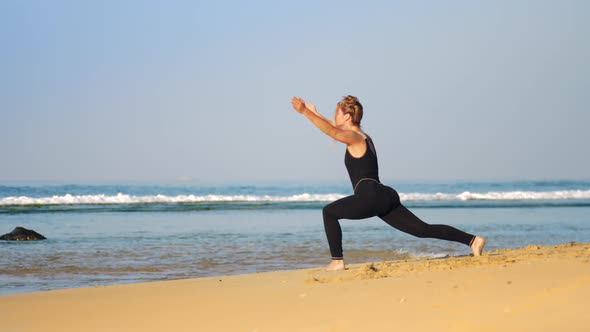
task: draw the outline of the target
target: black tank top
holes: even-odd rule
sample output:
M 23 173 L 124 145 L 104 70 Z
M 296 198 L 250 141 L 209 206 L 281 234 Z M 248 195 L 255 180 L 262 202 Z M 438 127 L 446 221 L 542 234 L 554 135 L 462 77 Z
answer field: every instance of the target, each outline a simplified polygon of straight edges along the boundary
M 361 158 L 356 158 L 351 155 L 347 147 L 345 155 L 345 165 L 349 174 L 353 189 L 357 185 L 360 180 L 365 178 L 372 179 L 379 182 L 378 169 L 378 162 L 375 148 L 371 138 L 365 134 L 366 150 L 365 154 Z

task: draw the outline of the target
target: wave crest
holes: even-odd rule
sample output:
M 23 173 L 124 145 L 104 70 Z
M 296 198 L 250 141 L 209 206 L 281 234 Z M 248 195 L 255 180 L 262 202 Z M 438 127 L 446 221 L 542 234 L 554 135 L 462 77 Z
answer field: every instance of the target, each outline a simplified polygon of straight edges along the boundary
M 400 199 L 403 201 L 469 201 L 473 200 L 490 201 L 504 201 L 527 200 L 586 200 L 590 199 L 590 190 L 565 190 L 563 191 L 551 191 L 545 192 L 523 191 L 498 192 L 476 193 L 466 191 L 459 194 L 438 193 L 432 194 L 414 193 L 404 194 L 400 194 Z
M 25 196 L 0 198 L 0 206 L 17 205 L 80 205 L 103 204 L 156 204 L 179 203 L 212 203 L 235 202 L 287 203 L 292 202 L 327 202 L 336 200 L 346 196 L 338 193 L 324 194 L 312 194 L 306 193 L 288 196 L 252 195 L 180 195 L 172 196 L 159 194 L 155 195 L 138 196 L 119 193 L 115 195 L 98 194 L 94 195 L 75 195 L 67 194 L 62 196 L 40 197 L 29 197 Z M 590 190 L 565 190 L 543 192 L 521 191 L 477 193 L 465 192 L 459 194 L 443 193 L 400 193 L 400 200 L 405 201 L 415 202 L 424 201 L 509 201 L 566 200 L 590 200 Z
M 243 202 L 311 202 L 332 201 L 345 196 L 338 194 L 310 194 L 306 193 L 298 195 L 286 196 L 270 196 L 266 195 L 262 196 L 252 195 L 179 195 L 175 196 L 159 195 L 137 196 L 120 193 L 116 195 L 75 195 L 67 194 L 63 196 L 58 196 L 34 198 L 25 196 L 17 197 L 8 197 L 0 199 L 0 205 L 62 205 L 79 204 L 83 205 L 88 204 L 143 204 L 166 203 L 188 203 Z

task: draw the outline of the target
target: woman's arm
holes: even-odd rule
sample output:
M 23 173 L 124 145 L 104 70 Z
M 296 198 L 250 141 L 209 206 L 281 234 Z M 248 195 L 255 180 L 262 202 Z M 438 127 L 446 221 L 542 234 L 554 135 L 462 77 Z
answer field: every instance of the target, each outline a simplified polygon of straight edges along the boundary
M 321 114 L 318 112 L 316 107 L 313 103 L 309 102 L 310 103 L 306 102 L 305 105 L 307 109 L 308 109 L 319 116 L 320 117 L 328 121 L 335 127 L 334 122 L 326 118 Z
M 330 137 L 348 145 L 354 144 L 364 140 L 362 136 L 353 130 L 345 130 L 338 128 L 328 120 L 317 113 L 310 110 L 306 105 L 303 99 L 297 97 L 293 97 L 292 101 L 293 108 L 300 113 L 306 116 L 313 124 Z

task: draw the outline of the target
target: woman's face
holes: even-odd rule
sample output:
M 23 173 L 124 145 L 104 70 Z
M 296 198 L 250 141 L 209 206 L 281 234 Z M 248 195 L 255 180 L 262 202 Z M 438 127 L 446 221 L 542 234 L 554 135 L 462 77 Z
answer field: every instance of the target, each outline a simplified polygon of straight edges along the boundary
M 344 114 L 344 113 L 340 107 L 337 107 L 334 117 L 334 123 L 336 127 L 340 127 L 345 124 L 347 117 L 346 119 L 347 114 Z

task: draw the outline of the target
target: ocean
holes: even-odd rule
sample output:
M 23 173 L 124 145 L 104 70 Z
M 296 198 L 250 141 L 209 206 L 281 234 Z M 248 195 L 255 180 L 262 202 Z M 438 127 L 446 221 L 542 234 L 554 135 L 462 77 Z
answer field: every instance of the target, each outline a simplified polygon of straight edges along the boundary
M 353 190 L 348 182 L 333 184 L 205 185 L 95 185 L 30 184 L 24 185 L 0 185 L 0 235 L 11 231 L 17 226 L 33 229 L 48 238 L 43 241 L 19 242 L 0 241 L 0 294 L 142 282 L 322 267 L 329 262 L 330 256 L 323 228 L 321 208 L 327 203 L 350 194 Z M 488 238 L 487 250 L 522 247 L 530 244 L 553 245 L 568 242 L 590 242 L 590 180 L 569 181 L 405 182 L 383 181 L 398 191 L 403 204 L 428 223 L 449 225 Z M 363 220 L 342 220 L 344 252 L 347 263 L 468 255 L 471 249 L 463 245 L 440 240 L 416 238 L 393 229 L 378 218 Z

